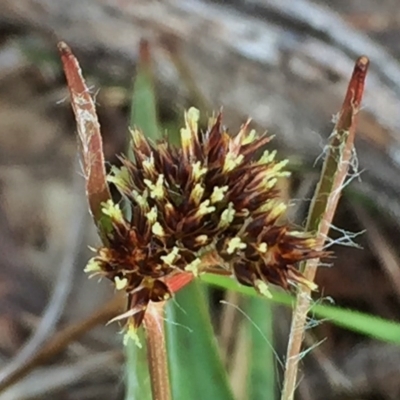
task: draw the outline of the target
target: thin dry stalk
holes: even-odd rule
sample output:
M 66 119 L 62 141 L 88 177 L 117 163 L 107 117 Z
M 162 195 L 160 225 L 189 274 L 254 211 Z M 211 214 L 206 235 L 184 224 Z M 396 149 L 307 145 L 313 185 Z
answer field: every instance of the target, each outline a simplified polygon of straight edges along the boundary
M 153 400 L 172 400 L 169 372 L 164 323 L 165 306 L 166 302 L 150 302 L 144 318 L 144 325 L 146 337 L 147 349 L 147 353 Z M 184 272 L 174 276 L 166 281 L 172 293 L 175 293 L 185 286 L 193 280 L 193 274 Z
M 165 302 L 160 302 L 156 303 L 150 302 L 144 319 L 144 323 L 146 334 L 147 352 L 153 400 L 172 400 L 168 368 L 168 362 L 165 338 L 164 315 Z
M 317 250 L 322 250 L 332 222 L 350 164 L 354 161 L 353 155 L 356 121 L 364 89 L 364 84 L 369 63 L 368 57 L 362 56 L 357 60 L 339 116 L 332 135 L 330 141 L 320 180 L 317 187 L 310 209 L 307 224 L 307 230 L 316 232 L 317 238 Z M 296 305 L 294 309 L 286 359 L 284 383 L 280 400 L 293 400 L 297 382 L 297 375 L 301 349 L 305 328 L 307 315 L 310 307 L 311 297 L 311 292 L 309 288 L 301 286 L 298 291 Z M 304 275 L 311 283 L 315 278 L 319 259 L 313 259 L 304 264 Z

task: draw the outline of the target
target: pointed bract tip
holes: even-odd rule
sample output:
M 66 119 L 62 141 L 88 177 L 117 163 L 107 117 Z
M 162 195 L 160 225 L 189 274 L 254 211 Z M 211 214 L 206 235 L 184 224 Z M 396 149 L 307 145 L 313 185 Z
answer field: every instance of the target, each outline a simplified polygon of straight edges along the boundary
M 364 55 L 358 58 L 356 65 L 360 68 L 366 69 L 364 68 L 368 67 L 369 63 L 370 62 L 368 57 Z
M 62 42 L 59 42 L 57 46 L 61 54 L 69 54 L 71 53 L 71 49 L 70 48 L 65 42 L 61 41 Z

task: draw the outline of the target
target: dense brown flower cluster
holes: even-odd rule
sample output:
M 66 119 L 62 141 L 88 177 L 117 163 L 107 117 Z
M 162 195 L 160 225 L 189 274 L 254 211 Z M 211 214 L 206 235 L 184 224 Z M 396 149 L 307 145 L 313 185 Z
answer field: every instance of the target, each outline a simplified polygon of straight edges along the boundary
M 267 283 L 272 283 L 287 289 L 291 283 L 309 284 L 295 267 L 299 261 L 320 256 L 314 249 L 315 241 L 310 235 L 290 229 L 287 225 L 277 223 L 278 218 L 285 212 L 286 206 L 279 200 L 276 185 L 277 179 L 288 174 L 284 169 L 286 161 L 276 162 L 274 152 L 260 151 L 271 139 L 265 135 L 258 135 L 245 124 L 236 135 L 229 135 L 221 124 L 221 114 L 211 120 L 207 131 L 201 132 L 198 127 L 199 112 L 192 107 L 185 115 L 185 127 L 181 129 L 181 148 L 177 148 L 165 140 L 154 144 L 150 143 L 139 130 L 132 131 L 132 149 L 134 162 L 124 157 L 122 169 L 114 169 L 109 179 L 119 190 L 125 199 L 124 213 L 118 204 L 110 202 L 103 206 L 104 224 L 108 226 L 107 243 L 98 250 L 97 254 L 88 264 L 86 271 L 105 276 L 114 282 L 117 289 L 126 291 L 129 298 L 128 325 L 135 329 L 141 324 L 149 301 L 157 302 L 170 298 L 172 294 L 167 285 L 169 278 L 184 271 L 197 275 L 202 272 L 209 271 L 233 275 L 242 284 L 255 287 L 260 293 L 267 293 Z

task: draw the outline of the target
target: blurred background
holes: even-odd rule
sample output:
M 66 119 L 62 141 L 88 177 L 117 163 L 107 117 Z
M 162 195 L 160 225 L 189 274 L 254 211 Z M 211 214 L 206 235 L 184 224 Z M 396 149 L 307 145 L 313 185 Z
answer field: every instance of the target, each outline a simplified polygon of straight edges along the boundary
M 344 244 L 336 247 L 332 268 L 321 268 L 317 277 L 321 296 L 333 299 L 336 304 L 397 321 L 400 317 L 400 62 L 400 10 L 398 0 L 341 0 L 335 1 L 273 0 L 0 0 L 0 367 L 0 383 L 14 374 L 14 384 L 0 394 L 0 399 L 124 399 L 124 367 L 118 326 L 104 324 L 118 312 L 122 302 L 114 299 L 110 284 L 87 279 L 82 270 L 98 240 L 88 214 L 81 171 L 76 155 L 75 124 L 56 45 L 60 39 L 68 43 L 77 56 L 96 101 L 108 163 L 113 164 L 126 145 L 133 80 L 136 69 L 140 39 L 149 40 L 159 116 L 164 129 L 176 127 L 184 108 L 193 105 L 210 113 L 223 107 L 225 124 L 234 130 L 251 115 L 254 127 L 276 135 L 273 145 L 291 161 L 292 177 L 281 189 L 291 204 L 289 218 L 294 224 L 303 225 L 329 135 L 356 58 L 365 53 L 371 60 L 363 109 L 360 113 L 356 145 L 357 156 L 330 235 Z M 298 400 L 396 400 L 400 398 L 400 349 L 334 326 L 328 321 L 307 332 L 307 347 L 323 340 L 302 362 Z M 247 321 L 234 307 L 221 307 L 220 298 L 238 306 L 244 300 L 234 293 L 211 292 L 210 302 L 217 335 L 237 399 L 246 399 L 239 367 L 246 356 L 239 327 Z M 291 313 L 288 309 L 275 306 L 270 309 L 274 321 L 271 336 L 278 357 L 284 358 Z M 24 377 L 14 373 L 28 364 L 31 373 Z M 279 394 L 281 367 L 274 379 Z

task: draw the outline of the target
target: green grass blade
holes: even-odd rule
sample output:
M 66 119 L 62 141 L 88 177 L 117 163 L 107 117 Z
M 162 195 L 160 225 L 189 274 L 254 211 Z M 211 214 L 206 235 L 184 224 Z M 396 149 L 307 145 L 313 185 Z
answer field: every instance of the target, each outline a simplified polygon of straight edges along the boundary
M 275 399 L 275 369 L 276 357 L 273 348 L 273 303 L 267 302 L 260 298 L 249 297 L 246 311 L 249 318 L 248 324 L 250 347 L 249 352 L 250 358 L 248 374 L 248 399 L 251 400 L 267 399 L 271 400 Z
M 173 395 L 173 400 L 201 400 L 205 399 L 232 400 L 233 396 L 230 389 L 226 373 L 220 359 L 204 295 L 198 282 L 194 282 L 177 293 L 174 301 L 170 301 L 167 307 L 167 320 L 166 324 L 167 338 L 167 347 L 170 364 L 170 372 Z
M 310 310 L 310 314 L 316 317 L 323 318 L 336 325 L 349 330 L 389 343 L 400 344 L 400 323 L 384 319 L 379 317 L 349 309 L 345 309 L 332 305 L 325 305 L 314 303 Z M 242 286 L 234 280 L 230 278 L 205 274 L 202 278 L 204 282 L 251 296 L 260 298 L 253 288 Z M 272 288 L 270 288 L 273 297 L 270 301 L 293 307 L 295 298 L 286 293 L 276 291 Z
M 127 356 L 126 365 L 126 391 L 125 400 L 152 400 L 152 396 L 150 384 L 150 377 L 147 363 L 146 342 L 143 333 L 143 328 L 138 331 L 139 339 L 143 346 L 143 348 L 139 348 L 131 341 L 129 341 L 126 347 L 126 358 Z
M 139 56 L 139 61 L 137 67 L 137 74 L 134 82 L 132 103 L 131 112 L 131 125 L 137 127 L 143 131 L 148 138 L 156 140 L 161 138 L 157 115 L 157 105 L 156 96 L 154 88 L 153 72 L 152 72 L 149 46 L 147 42 L 142 41 L 140 45 Z
M 203 282 L 229 290 L 232 290 L 245 295 L 252 296 L 264 300 L 264 298 L 259 296 L 255 290 L 251 287 L 245 286 L 240 284 L 235 280 L 231 278 L 217 275 L 209 274 L 203 274 L 200 279 Z M 275 290 L 273 287 L 268 287 L 273 296 L 272 301 L 276 303 L 290 306 L 294 303 L 295 299 L 287 293 L 280 291 Z

